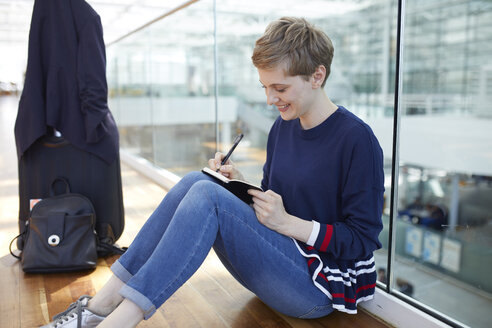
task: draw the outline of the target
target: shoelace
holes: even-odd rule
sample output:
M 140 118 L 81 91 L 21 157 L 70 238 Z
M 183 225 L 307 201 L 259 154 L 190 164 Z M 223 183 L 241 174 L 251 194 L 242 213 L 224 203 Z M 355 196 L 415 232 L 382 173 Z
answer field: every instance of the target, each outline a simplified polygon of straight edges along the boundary
M 82 300 L 88 296 L 81 296 L 77 301 L 71 304 L 70 305 L 65 311 L 58 314 L 53 317 L 53 320 L 55 324 L 54 326 L 55 328 L 64 323 L 64 321 L 69 321 L 71 317 L 72 318 L 74 318 L 76 314 L 77 316 L 77 328 L 81 328 L 82 313 L 84 310 L 82 303 Z

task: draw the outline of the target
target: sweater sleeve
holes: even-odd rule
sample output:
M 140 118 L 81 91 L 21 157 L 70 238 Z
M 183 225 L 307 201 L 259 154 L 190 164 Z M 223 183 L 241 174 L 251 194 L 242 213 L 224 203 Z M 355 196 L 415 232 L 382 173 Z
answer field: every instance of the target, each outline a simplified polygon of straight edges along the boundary
M 318 238 L 320 230 L 320 223 L 316 221 L 312 220 L 313 224 L 312 230 L 309 238 L 307 242 L 306 243 L 307 245 L 312 246 L 315 244 L 317 238 Z
M 334 222 L 330 224 L 321 223 L 318 235 L 314 244 L 314 248 L 322 252 L 327 252 L 340 259 L 353 259 L 365 257 L 375 250 L 381 247 L 378 236 L 383 227 L 381 217 L 382 213 L 384 186 L 383 158 L 380 146 L 372 132 L 365 129 L 359 129 L 351 132 L 353 137 L 342 154 L 342 173 L 344 177 L 341 193 L 340 210 L 340 217 L 326 222 Z

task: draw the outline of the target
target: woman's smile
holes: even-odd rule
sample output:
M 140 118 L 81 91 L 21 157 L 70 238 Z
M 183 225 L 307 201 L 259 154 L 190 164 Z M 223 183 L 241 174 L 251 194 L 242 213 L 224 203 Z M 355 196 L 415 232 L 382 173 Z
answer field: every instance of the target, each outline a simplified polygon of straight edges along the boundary
M 288 104 L 284 105 L 277 105 L 278 110 L 281 112 L 286 112 L 290 107 L 290 105 Z

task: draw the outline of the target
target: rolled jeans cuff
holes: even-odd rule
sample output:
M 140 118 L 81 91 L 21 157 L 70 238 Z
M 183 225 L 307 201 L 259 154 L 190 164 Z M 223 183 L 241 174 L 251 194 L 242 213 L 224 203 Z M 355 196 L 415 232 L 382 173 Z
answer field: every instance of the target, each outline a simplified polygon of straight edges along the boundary
M 133 276 L 117 259 L 110 268 L 114 275 L 118 278 L 124 283 L 126 284 Z
M 119 293 L 121 296 L 131 301 L 137 305 L 143 312 L 144 316 L 144 320 L 148 319 L 156 312 L 156 308 L 154 304 L 146 297 L 141 293 L 125 284 L 120 290 Z

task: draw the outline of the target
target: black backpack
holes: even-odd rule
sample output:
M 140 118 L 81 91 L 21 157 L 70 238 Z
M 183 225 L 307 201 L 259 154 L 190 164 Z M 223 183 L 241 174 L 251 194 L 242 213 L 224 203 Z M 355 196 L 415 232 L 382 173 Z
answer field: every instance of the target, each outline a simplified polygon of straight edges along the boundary
M 96 267 L 97 261 L 97 237 L 95 229 L 96 216 L 93 205 L 89 199 L 81 194 L 71 193 L 68 182 L 62 178 L 56 178 L 51 185 L 50 197 L 38 201 L 32 208 L 30 217 L 26 222 L 26 228 L 22 234 L 24 241 L 24 247 L 20 256 L 14 255 L 11 249 L 11 254 L 21 260 L 22 268 L 25 272 L 37 272 L 41 273 L 74 271 L 92 269 Z M 59 181 L 65 183 L 65 193 L 54 196 L 54 185 Z

